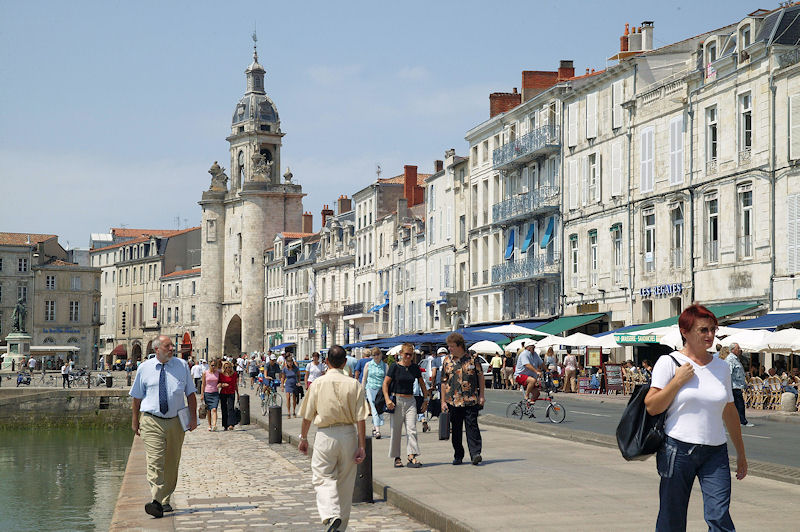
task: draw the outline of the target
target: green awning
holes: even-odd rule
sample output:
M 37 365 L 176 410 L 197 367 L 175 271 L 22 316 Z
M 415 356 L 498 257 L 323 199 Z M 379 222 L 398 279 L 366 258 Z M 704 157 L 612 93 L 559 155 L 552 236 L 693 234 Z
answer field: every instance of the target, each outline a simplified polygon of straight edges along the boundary
M 714 314 L 719 319 L 739 314 L 745 314 L 756 309 L 760 306 L 758 303 L 731 303 L 727 304 L 707 305 L 706 308 Z M 640 325 L 626 329 L 625 333 L 631 333 L 635 331 L 646 329 L 662 327 L 668 327 L 677 324 L 678 320 L 678 316 L 671 317 L 647 324 Z
M 539 332 L 555 335 L 579 327 L 583 325 L 600 319 L 606 315 L 606 313 L 592 313 L 594 314 L 589 314 L 561 317 L 551 322 L 536 328 Z

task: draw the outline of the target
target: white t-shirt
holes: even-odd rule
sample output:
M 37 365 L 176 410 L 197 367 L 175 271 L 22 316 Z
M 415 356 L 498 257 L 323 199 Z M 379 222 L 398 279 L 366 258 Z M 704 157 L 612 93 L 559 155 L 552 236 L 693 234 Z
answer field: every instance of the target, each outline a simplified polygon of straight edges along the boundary
M 246 366 L 246 362 L 245 359 L 241 357 L 237 359 L 237 365 L 238 371 L 244 371 Z
M 681 365 L 688 361 L 694 368 L 694 376 L 680 388 L 668 409 L 665 424 L 665 432 L 668 436 L 687 443 L 710 445 L 721 445 L 727 441 L 722 418 L 722 413 L 726 404 L 733 401 L 729 365 L 724 361 L 715 357 L 705 366 L 698 365 L 680 352 L 676 351 L 671 354 Z M 651 387 L 664 389 L 673 377 L 678 366 L 667 356 L 660 356 L 653 369 Z
M 191 377 L 195 379 L 202 378 L 202 375 L 204 371 L 204 366 L 201 364 L 196 364 L 192 366 L 191 371 Z
M 541 369 L 543 362 L 538 354 L 527 349 L 525 349 L 518 355 L 514 375 L 515 378 L 521 375 L 536 377 L 539 377 L 536 373 L 526 367 L 527 364 L 531 364 L 534 368 Z
M 312 362 L 306 366 L 307 376 L 307 380 L 309 383 L 313 382 L 316 378 L 320 377 L 327 369 L 326 364 L 321 362 L 319 364 L 315 364 Z

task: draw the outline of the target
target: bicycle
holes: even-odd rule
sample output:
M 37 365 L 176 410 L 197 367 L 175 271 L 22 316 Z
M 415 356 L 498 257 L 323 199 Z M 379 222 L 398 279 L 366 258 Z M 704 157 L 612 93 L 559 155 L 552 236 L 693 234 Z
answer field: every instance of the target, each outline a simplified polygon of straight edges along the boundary
M 549 403 L 546 408 L 545 415 L 552 423 L 561 423 L 565 420 L 566 412 L 564 406 L 557 402 L 553 401 L 553 391 L 555 388 L 550 378 L 546 375 L 544 379 L 544 388 L 543 393 L 534 402 L 526 397 L 524 387 L 522 391 L 524 397 L 518 402 L 509 404 L 506 409 L 506 417 L 522 419 L 523 415 L 531 418 L 535 418 L 535 403 L 541 401 Z
M 277 378 L 268 383 L 260 383 L 258 393 L 261 398 L 261 408 L 263 416 L 268 416 L 269 408 L 275 406 L 282 407 L 283 399 L 276 389 L 280 381 Z
M 106 374 L 100 373 L 95 377 L 94 384 L 95 387 L 107 386 L 107 378 L 110 377 L 110 374 Z

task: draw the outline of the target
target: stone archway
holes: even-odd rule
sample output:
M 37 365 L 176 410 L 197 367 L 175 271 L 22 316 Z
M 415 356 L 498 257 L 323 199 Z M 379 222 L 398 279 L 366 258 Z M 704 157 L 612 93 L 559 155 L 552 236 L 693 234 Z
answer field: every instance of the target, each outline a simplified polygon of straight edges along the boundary
M 132 347 L 131 356 L 131 360 L 134 362 L 141 360 L 142 356 L 142 353 L 141 344 L 137 342 Z
M 242 323 L 239 315 L 234 315 L 229 322 L 226 329 L 223 346 L 223 353 L 216 356 L 226 355 L 233 356 L 238 356 L 241 352 L 242 339 L 241 334 Z

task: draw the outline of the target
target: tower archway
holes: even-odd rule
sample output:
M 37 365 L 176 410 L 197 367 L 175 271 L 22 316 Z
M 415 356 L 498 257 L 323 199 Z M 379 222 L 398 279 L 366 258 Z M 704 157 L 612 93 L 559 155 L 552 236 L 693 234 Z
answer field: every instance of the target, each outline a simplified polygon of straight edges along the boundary
M 226 329 L 223 346 L 223 351 L 220 355 L 236 356 L 240 354 L 242 342 L 241 333 L 242 323 L 239 315 L 234 315 L 229 322 Z
M 132 346 L 132 353 L 131 358 L 133 362 L 135 362 L 142 359 L 142 351 L 141 344 L 137 342 Z

